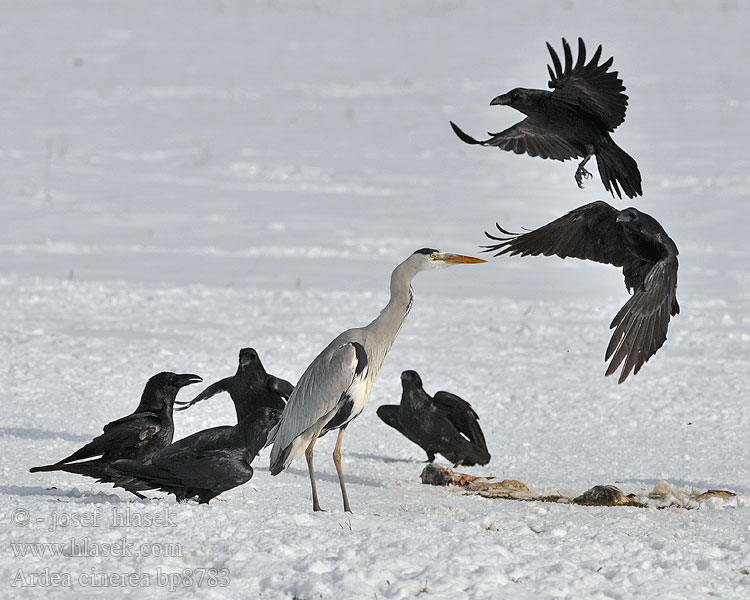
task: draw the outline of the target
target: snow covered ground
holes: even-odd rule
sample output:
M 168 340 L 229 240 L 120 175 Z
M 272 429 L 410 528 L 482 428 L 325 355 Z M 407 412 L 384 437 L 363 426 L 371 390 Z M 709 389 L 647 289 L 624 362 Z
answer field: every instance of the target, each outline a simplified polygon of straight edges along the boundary
M 0 432 L 0 585 L 2 597 L 117 597 L 148 592 L 149 597 L 287 598 L 742 598 L 750 595 L 750 244 L 748 240 L 750 89 L 746 73 L 750 8 L 745 2 L 493 2 L 183 1 L 139 2 L 78 0 L 0 3 L 0 341 L 2 401 Z M 574 163 L 554 163 L 460 144 L 447 125 L 450 118 L 472 133 L 500 130 L 519 119 L 512 109 L 486 106 L 491 98 L 516 86 L 545 87 L 548 56 L 543 42 L 581 37 L 614 57 L 631 99 L 626 119 L 613 137 L 641 165 L 645 195 L 634 204 L 659 219 L 680 248 L 679 315 L 671 323 L 667 343 L 639 374 L 620 385 L 603 375 L 609 321 L 627 297 L 620 273 L 610 266 L 551 258 L 509 258 L 417 276 L 414 307 L 373 388 L 370 405 L 346 433 L 342 457 L 354 514 L 343 513 L 327 435 L 315 449 L 323 514 L 312 514 L 304 460 L 272 479 L 264 450 L 252 480 L 208 505 L 176 504 L 171 496 L 145 502 L 76 475 L 28 472 L 28 467 L 60 459 L 99 433 L 103 424 L 133 410 L 148 377 L 161 370 L 199 373 L 207 383 L 235 372 L 238 348 L 253 345 L 269 371 L 294 382 L 321 348 L 342 329 L 368 323 L 386 302 L 389 271 L 412 251 L 425 245 L 471 255 L 496 220 L 513 230 L 536 227 L 595 198 L 609 201 L 597 177 L 582 192 L 573 184 Z M 375 406 L 398 401 L 403 369 L 417 369 L 429 392 L 447 388 L 472 403 L 480 415 L 493 461 L 470 473 L 519 479 L 535 491 L 576 495 L 596 484 L 615 484 L 627 493 L 649 491 L 661 478 L 682 489 L 732 489 L 737 498 L 706 501 L 697 510 L 588 507 L 485 499 L 419 483 L 424 453 L 377 420 Z M 176 416 L 176 437 L 233 420 L 229 397 L 217 397 Z M 180 392 L 188 400 L 199 385 Z

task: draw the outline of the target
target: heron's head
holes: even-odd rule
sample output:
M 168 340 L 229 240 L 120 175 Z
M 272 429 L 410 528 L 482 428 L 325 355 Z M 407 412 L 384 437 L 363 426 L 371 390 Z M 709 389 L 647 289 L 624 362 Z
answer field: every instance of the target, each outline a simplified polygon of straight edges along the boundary
M 438 269 L 458 264 L 474 264 L 487 262 L 485 260 L 468 256 L 456 254 L 446 253 L 436 249 L 428 248 L 423 248 L 414 252 L 412 256 L 419 264 L 419 270 Z

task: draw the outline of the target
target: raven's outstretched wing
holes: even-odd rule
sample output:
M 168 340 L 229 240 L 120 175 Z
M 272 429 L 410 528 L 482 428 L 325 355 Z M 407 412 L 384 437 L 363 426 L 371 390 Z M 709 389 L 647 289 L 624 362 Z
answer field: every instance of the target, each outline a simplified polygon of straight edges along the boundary
M 624 361 L 618 383 L 622 383 L 632 371 L 636 375 L 641 367 L 666 341 L 670 317 L 679 313 L 679 305 L 676 298 L 677 272 L 678 268 L 676 256 L 670 254 L 653 265 L 646 276 L 642 286 L 638 288 L 616 315 L 609 327 L 615 329 L 605 355 L 605 360 L 612 359 L 605 375 L 612 375 Z
M 228 392 L 228 387 L 233 377 L 227 377 L 210 385 L 188 402 L 184 402 L 176 401 L 175 404 L 180 405 L 185 405 L 175 409 L 176 411 L 185 410 L 189 408 L 193 405 L 201 401 L 209 398 L 221 392 Z
M 613 62 L 612 56 L 602 64 L 597 64 L 603 51 L 600 44 L 590 61 L 586 63 L 586 48 L 582 39 L 578 38 L 578 58 L 574 65 L 570 46 L 564 38 L 562 39 L 565 62 L 563 66 L 558 55 L 548 42 L 547 45 L 554 67 L 547 65 L 550 76 L 549 87 L 553 89 L 552 101 L 567 105 L 574 109 L 582 108 L 600 120 L 606 127 L 611 132 L 624 121 L 628 100 L 628 96 L 623 93 L 625 88 L 616 71 L 608 71 Z
M 542 227 L 521 235 L 509 233 L 496 224 L 503 236 L 495 236 L 485 232 L 486 237 L 501 243 L 483 246 L 485 252 L 496 252 L 495 257 L 504 254 L 527 256 L 542 254 L 546 256 L 556 255 L 562 258 L 571 257 L 624 267 L 626 261 L 632 260 L 626 245 L 626 241 L 616 220 L 619 211 L 605 202 L 597 201 L 578 208 Z
M 267 375 L 266 385 L 270 391 L 277 393 L 285 399 L 288 399 L 293 391 L 294 387 L 290 382 L 272 375 Z
M 536 123 L 533 118 L 528 117 L 522 121 L 499 133 L 490 133 L 490 138 L 486 140 L 478 140 L 470 136 L 451 121 L 450 123 L 457 136 L 465 143 L 486 146 L 494 146 L 507 151 L 561 161 L 585 155 L 562 136 Z
M 616 316 L 609 327 L 615 329 L 605 355 L 605 361 L 613 357 L 605 375 L 611 375 L 623 363 L 618 383 L 622 383 L 631 372 L 637 373 L 640 368 L 664 343 L 670 318 L 680 311 L 676 298 L 677 272 L 677 252 L 673 242 L 665 243 L 660 257 L 650 260 L 633 252 L 623 228 L 617 221 L 620 212 L 604 202 L 598 201 L 578 208 L 540 228 L 521 235 L 509 233 L 497 225 L 503 236 L 485 235 L 500 243 L 486 246 L 485 251 L 496 252 L 495 256 L 508 253 L 512 255 L 556 255 L 562 258 L 574 257 L 623 267 L 626 286 L 635 291 Z M 642 214 L 644 232 L 668 239 L 660 225 L 655 220 Z

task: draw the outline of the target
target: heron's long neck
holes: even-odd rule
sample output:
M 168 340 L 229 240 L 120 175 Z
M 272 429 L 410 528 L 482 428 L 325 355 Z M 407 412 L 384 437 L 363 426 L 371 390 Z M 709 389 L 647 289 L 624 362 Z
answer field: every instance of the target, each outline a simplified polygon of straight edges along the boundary
M 368 367 L 373 375 L 378 373 L 389 350 L 411 307 L 413 297 L 411 287 L 411 281 L 416 273 L 413 267 L 405 261 L 392 272 L 390 287 L 391 296 L 388 303 L 377 318 L 368 325 L 368 333 L 365 343 L 365 348 L 368 358 Z

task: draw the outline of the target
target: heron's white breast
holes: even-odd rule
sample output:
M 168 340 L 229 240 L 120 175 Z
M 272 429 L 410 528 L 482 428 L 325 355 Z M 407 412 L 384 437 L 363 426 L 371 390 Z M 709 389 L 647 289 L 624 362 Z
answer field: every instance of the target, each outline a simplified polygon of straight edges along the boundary
M 352 400 L 353 404 L 351 414 L 348 420 L 349 422 L 362 412 L 369 396 L 372 385 L 372 380 L 368 376 L 369 369 L 365 368 L 363 372 L 355 376 L 351 384 L 347 390 L 346 395 Z

